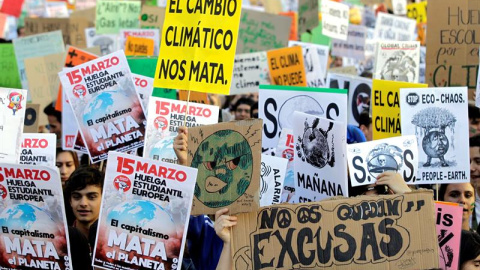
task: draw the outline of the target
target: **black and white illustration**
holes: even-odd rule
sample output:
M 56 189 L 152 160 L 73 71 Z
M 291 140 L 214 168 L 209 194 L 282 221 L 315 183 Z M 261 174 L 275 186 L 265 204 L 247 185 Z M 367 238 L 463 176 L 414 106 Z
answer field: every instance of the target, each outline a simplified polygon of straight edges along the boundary
M 373 78 L 377 79 L 393 81 L 400 81 L 414 83 L 419 83 L 420 43 L 417 41 L 395 41 L 389 42 L 387 41 L 377 42 L 377 46 L 375 62 L 375 70 Z
M 262 154 L 261 170 L 260 175 L 260 207 L 268 206 L 281 203 L 281 199 L 286 171 L 288 162 L 288 159 L 269 155 Z
M 467 113 L 467 87 L 460 87 L 438 88 L 408 89 L 400 89 L 401 124 L 403 135 L 413 135 L 417 137 L 419 153 L 419 161 L 418 165 L 419 171 L 417 178 L 424 183 L 449 183 L 468 182 L 470 178 L 469 159 L 469 152 L 464 150 L 469 148 L 468 140 L 469 136 Z
M 319 45 L 290 40 L 288 44 L 290 48 L 291 46 L 298 46 L 302 47 L 304 59 L 304 63 L 306 74 L 308 87 L 323 87 L 325 83 L 329 54 L 329 46 Z
M 100 49 L 102 56 L 112 53 L 118 49 L 118 44 L 117 35 L 109 34 L 104 34 L 98 35 L 97 36 L 95 27 L 91 27 L 93 28 L 85 28 L 85 34 L 87 47 L 93 47 L 97 46 L 101 48 Z
M 294 112 L 294 118 L 295 156 L 294 160 L 295 192 L 295 202 L 300 202 L 317 201 L 329 197 L 340 195 L 346 196 L 347 192 L 347 163 L 345 157 L 346 147 L 346 126 L 343 122 L 338 122 L 300 112 Z

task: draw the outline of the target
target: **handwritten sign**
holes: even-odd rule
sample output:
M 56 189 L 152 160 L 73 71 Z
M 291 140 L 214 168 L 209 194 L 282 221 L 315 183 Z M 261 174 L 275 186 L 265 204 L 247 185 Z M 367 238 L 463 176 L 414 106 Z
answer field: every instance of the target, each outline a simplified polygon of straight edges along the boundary
M 318 14 L 319 6 L 319 1 L 315 0 L 299 0 L 298 7 L 298 33 L 302 33 L 308 31 L 306 30 L 311 30 L 319 25 L 319 18 Z
M 145 5 L 142 6 L 142 7 L 140 19 L 140 27 L 143 28 L 155 28 L 160 30 L 163 29 L 164 20 L 166 11 L 165 8 L 153 6 Z
M 139 18 L 141 10 L 141 1 L 120 1 L 102 0 L 98 0 L 96 7 L 96 30 L 98 34 L 117 34 L 121 28 L 138 28 L 139 24 Z
M 202 92 L 221 94 L 228 94 L 230 90 L 232 72 L 237 40 L 241 9 L 241 0 L 232 0 L 228 2 L 216 2 L 203 8 L 199 4 L 194 8 L 181 1 L 172 1 L 168 3 L 162 35 L 161 48 L 155 76 L 155 87 L 174 89 L 191 90 Z
M 267 56 L 270 73 L 271 83 L 274 85 L 305 86 L 307 86 L 307 81 L 303 59 L 303 55 L 302 48 L 298 46 L 292 47 L 268 51 Z
M 21 84 L 19 75 L 18 71 L 17 62 L 15 56 L 14 48 L 13 44 L 5 43 L 0 45 L 0 65 L 2 72 L 0 72 L 0 87 L 13 88 L 21 88 Z
M 125 55 L 130 56 L 153 56 L 154 54 L 154 41 L 153 39 L 137 37 L 132 36 L 128 36 L 126 40 L 125 47 Z
M 349 9 L 348 5 L 328 0 L 323 0 L 321 4 L 323 34 L 330 37 L 343 40 L 347 40 L 348 36 L 349 18 Z
M 121 29 L 119 36 L 119 43 L 122 48 L 125 48 L 125 52 L 127 53 L 126 48 L 127 50 L 127 41 L 128 37 L 133 37 L 150 39 L 153 41 L 153 45 L 150 45 L 150 41 L 135 39 L 131 39 L 136 45 L 147 46 L 147 48 L 152 47 L 154 51 L 152 55 L 158 55 L 159 53 L 160 38 L 159 36 L 160 34 L 158 29 Z M 138 54 L 141 56 L 143 54 Z M 129 54 L 126 55 L 129 56 Z M 148 47 L 147 45 L 148 42 Z
M 440 268 L 447 270 L 454 270 L 458 269 L 460 250 L 461 234 L 462 228 L 463 208 L 457 204 L 437 201 L 435 202 L 436 212 L 436 229 L 439 245 Z
M 416 40 L 415 30 L 416 26 L 416 21 L 414 20 L 380 12 L 379 11 L 377 18 L 375 26 L 374 38 L 380 40 L 410 41 Z
M 270 78 L 266 52 L 256 52 L 258 53 L 240 54 L 236 55 L 235 58 L 231 89 L 229 94 L 242 94 L 254 92 L 258 92 L 259 85 L 264 84 L 270 84 Z
M 332 39 L 332 55 L 336 56 L 353 58 L 359 60 L 365 59 L 365 50 L 366 52 L 365 44 L 367 33 L 366 27 L 357 25 L 349 25 L 347 40 L 345 41 L 338 39 Z

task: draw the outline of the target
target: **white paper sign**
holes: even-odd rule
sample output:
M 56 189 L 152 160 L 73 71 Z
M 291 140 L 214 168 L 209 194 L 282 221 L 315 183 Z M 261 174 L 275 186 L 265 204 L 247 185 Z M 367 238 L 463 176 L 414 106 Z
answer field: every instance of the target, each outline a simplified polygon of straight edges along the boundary
M 148 116 L 148 111 L 147 111 L 149 99 L 152 94 L 154 86 L 153 83 L 154 83 L 154 79 L 152 78 L 132 73 L 132 77 L 134 81 L 136 91 L 141 101 L 142 107 L 144 111 L 146 116 Z
M 316 88 L 325 86 L 325 79 L 328 62 L 329 48 L 328 46 L 318 45 L 314 45 L 314 44 L 295 41 L 289 41 L 289 47 L 296 46 L 301 46 L 304 58 L 304 64 L 306 73 L 307 83 L 307 87 L 314 87 Z
M 412 135 L 408 136 L 403 136 L 374 141 L 347 145 L 347 156 L 351 183 L 353 187 L 374 184 L 381 173 L 391 171 L 399 173 L 403 178 L 407 184 L 415 184 L 418 166 L 418 156 L 417 141 L 415 136 Z
M 122 50 L 123 48 L 124 50 L 128 35 L 129 36 L 153 39 L 154 41 L 154 55 L 157 56 L 159 55 L 160 36 L 159 29 L 121 29 L 119 35 L 119 47 L 120 45 Z
M 321 4 L 322 22 L 322 33 L 327 36 L 334 38 L 343 40 L 347 40 L 349 23 L 349 7 L 348 5 L 328 0 L 322 0 Z
M 66 2 L 57 2 L 59 1 L 52 2 L 48 1 L 47 3 L 46 1 L 46 13 L 47 17 L 54 18 L 65 18 L 69 17 L 69 15 Z
M 392 0 L 392 2 L 393 10 L 394 14 L 399 15 L 406 15 L 407 11 L 407 0 Z
M 27 90 L 18 89 L 0 88 L 0 163 L 17 163 L 20 152 L 21 135 L 23 131 L 25 114 Z
M 367 28 L 364 26 L 354 25 L 350 25 L 348 31 L 348 37 L 346 41 L 338 39 L 332 39 L 332 55 L 336 56 L 353 58 L 359 60 L 365 59 L 365 42 L 367 34 Z
M 258 92 L 259 85 L 264 84 L 270 84 L 270 78 L 266 52 L 256 52 L 258 53 L 239 54 L 235 56 L 231 87 L 230 91 L 230 95 L 245 94 L 247 93 Z
M 435 88 L 418 88 L 400 89 L 400 102 L 402 135 L 413 135 L 417 137 L 419 153 L 418 174 L 415 184 L 453 183 L 470 182 L 469 142 L 468 101 L 467 87 L 437 87 Z
M 87 47 L 93 47 L 97 46 L 100 47 L 102 57 L 103 56 L 112 53 L 116 50 L 117 50 L 118 46 L 117 35 L 109 34 L 103 34 L 97 35 L 96 33 L 96 29 L 97 28 L 94 27 L 90 28 L 85 28 L 85 34 Z
M 294 154 L 294 137 L 292 129 L 284 128 L 286 129 L 282 129 L 281 133 L 276 150 L 275 156 L 281 157 L 288 160 L 286 172 L 283 184 L 283 188 L 282 193 L 281 202 L 291 202 L 294 198 L 295 191 L 294 170 L 294 164 L 293 162 L 295 157 Z
M 260 185 L 260 207 L 268 206 L 281 203 L 281 198 L 283 187 L 283 185 L 287 167 L 288 159 L 267 155 L 262 154 L 261 170 L 260 177 L 261 178 Z
M 71 120 L 69 121 L 63 121 L 62 126 L 62 148 L 66 150 L 73 150 L 78 132 L 79 132 L 77 122 Z M 70 104 L 66 95 L 65 91 L 62 91 L 63 96 L 62 101 L 62 119 L 75 119 L 75 115 Z
M 414 83 L 419 83 L 420 46 L 420 42 L 416 41 L 378 41 L 375 60 L 375 71 L 373 77 L 375 79 L 394 81 L 400 81 Z
M 346 153 L 346 126 L 343 122 L 338 122 L 300 112 L 294 112 L 294 119 L 295 157 L 294 161 L 295 189 L 296 202 L 300 203 L 316 201 L 335 196 L 348 196 L 347 168 Z
M 261 85 L 259 93 L 259 118 L 264 120 L 262 139 L 262 148 L 270 148 L 277 147 L 280 131 L 285 128 L 293 129 L 294 125 L 294 121 L 293 114 L 295 110 L 345 123 L 347 122 L 347 91 L 343 89 L 313 88 L 266 85 Z
M 416 30 L 415 32 L 416 24 L 416 20 L 411 19 L 385 13 L 379 11 L 377 18 L 375 26 L 374 38 L 381 40 L 409 41 L 416 41 Z
M 19 164 L 34 165 L 38 165 L 54 167 L 56 160 L 56 135 L 52 133 L 23 133 L 21 139 L 21 152 L 19 158 Z

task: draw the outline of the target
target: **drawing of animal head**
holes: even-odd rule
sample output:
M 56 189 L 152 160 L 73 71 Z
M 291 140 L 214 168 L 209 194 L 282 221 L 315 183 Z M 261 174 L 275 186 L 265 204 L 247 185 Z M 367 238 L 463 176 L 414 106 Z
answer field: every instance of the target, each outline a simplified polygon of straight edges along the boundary
M 331 121 L 327 130 L 325 131 L 321 128 L 317 128 L 320 120 L 317 117 L 313 122 L 311 128 L 306 120 L 305 123 L 304 134 L 300 137 L 298 139 L 296 146 L 298 153 L 298 157 L 302 159 L 302 161 L 307 161 L 311 165 L 318 168 L 322 168 L 328 164 L 333 168 L 334 162 L 334 154 L 332 150 L 333 146 L 333 140 L 331 148 L 328 142 L 328 135 L 329 131 L 333 128 L 333 124 Z
M 422 141 L 422 147 L 427 155 L 430 157 L 435 158 L 443 157 L 447 152 L 449 148 L 449 141 L 447 137 L 443 132 L 435 130 L 431 131 L 427 134 L 426 135 Z

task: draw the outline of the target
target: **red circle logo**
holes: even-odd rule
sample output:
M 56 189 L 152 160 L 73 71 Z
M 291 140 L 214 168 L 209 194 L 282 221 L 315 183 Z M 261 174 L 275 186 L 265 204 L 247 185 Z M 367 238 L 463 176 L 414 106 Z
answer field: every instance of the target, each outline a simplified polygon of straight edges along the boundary
M 154 125 L 157 130 L 160 130 L 165 131 L 166 130 L 168 126 L 168 122 L 167 119 L 161 116 L 157 116 L 154 121 Z
M 0 185 L 0 196 L 3 200 L 4 199 L 7 197 L 7 192 L 6 188 L 2 185 Z
M 293 161 L 294 155 L 294 150 L 289 148 L 287 149 L 286 149 L 282 152 L 282 156 L 283 158 L 287 158 L 290 162 Z
M 130 179 L 126 176 L 122 175 L 118 175 L 114 180 L 114 185 L 116 189 L 121 191 L 124 192 L 128 191 L 131 187 L 131 183 Z
M 83 85 L 79 84 L 77 85 L 75 85 L 73 89 L 73 93 L 75 97 L 79 98 L 83 98 L 86 94 L 86 89 Z

